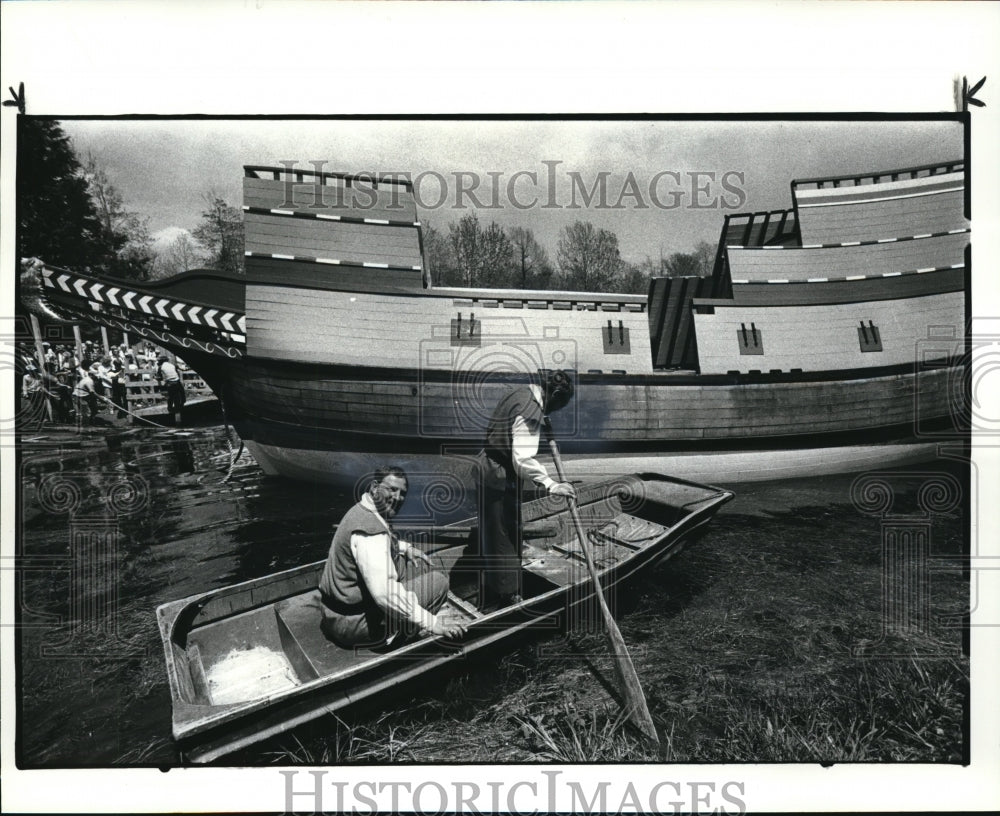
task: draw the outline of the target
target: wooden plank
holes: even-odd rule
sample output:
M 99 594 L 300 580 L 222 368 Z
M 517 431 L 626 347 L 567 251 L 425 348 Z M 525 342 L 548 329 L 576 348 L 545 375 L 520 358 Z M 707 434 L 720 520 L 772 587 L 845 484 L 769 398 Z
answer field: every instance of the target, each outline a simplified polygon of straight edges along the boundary
M 901 199 L 827 207 L 804 208 L 799 210 L 799 222 L 803 243 L 831 243 L 858 240 L 876 240 L 880 238 L 940 232 L 967 227 L 964 215 L 964 193 L 959 191 L 918 198 Z
M 245 279 L 241 276 L 230 276 L 214 270 L 193 270 L 161 281 L 142 281 L 142 289 L 160 296 L 168 297 L 188 303 L 240 313 L 244 311 L 244 299 Z
M 722 308 L 730 307 L 745 308 L 807 306 L 831 306 L 853 304 L 860 308 L 865 304 L 892 301 L 898 302 L 901 308 L 920 308 L 908 302 L 963 291 L 965 287 L 965 271 L 960 269 L 851 281 L 840 281 L 784 284 L 764 283 L 734 285 L 734 296 L 733 300 L 699 299 L 697 303 Z
M 197 698 L 210 705 L 211 701 L 210 690 L 201 657 L 198 644 L 190 643 L 185 653 L 193 690 Z
M 447 603 L 462 613 L 463 616 L 471 620 L 479 619 L 483 617 L 477 608 L 456 595 L 449 590 L 447 598 Z
M 288 183 L 293 186 L 292 198 L 304 200 L 309 205 L 315 204 L 317 191 L 325 204 L 331 205 L 354 196 L 366 207 L 374 195 L 378 205 L 398 209 L 415 199 L 411 185 L 387 182 L 383 183 L 370 177 L 357 176 L 351 180 L 331 178 L 321 183 L 308 177 L 298 180 L 244 177 L 244 189 L 254 191 L 257 195 L 269 196 L 276 202 L 288 202 Z
M 348 246 L 383 245 L 387 247 L 408 249 L 419 243 L 419 227 L 360 224 L 351 222 L 299 219 L 273 215 L 248 213 L 243 217 L 247 234 L 260 234 L 280 236 L 299 236 L 320 242 Z
M 913 363 L 917 343 L 926 338 L 929 325 L 964 325 L 964 296 L 962 291 L 900 301 L 889 300 L 859 304 L 839 304 L 823 306 L 731 308 L 717 307 L 714 315 L 697 314 L 695 318 L 703 373 L 723 373 L 734 369 L 743 371 L 799 368 L 810 371 Z M 764 337 L 765 355 L 756 359 L 740 355 L 733 333 L 749 321 L 748 310 L 753 312 L 753 321 Z M 856 329 L 859 320 L 873 320 L 882 332 L 884 351 L 879 353 L 862 353 L 857 342 Z
M 691 346 L 694 329 L 692 317 L 692 301 L 699 288 L 703 288 L 707 281 L 703 279 L 688 279 L 685 283 L 685 290 L 679 310 L 676 318 L 677 328 L 671 356 L 671 366 L 677 367 L 696 363 L 696 360 L 688 360 L 688 350 Z
M 835 204 L 842 205 L 877 199 L 925 196 L 929 194 L 946 192 L 956 187 L 964 187 L 964 171 L 957 171 L 938 174 L 914 175 L 902 179 L 893 173 L 892 179 L 867 177 L 868 184 L 858 184 L 856 177 L 833 181 L 832 187 L 814 186 L 802 181 L 793 181 L 793 194 L 800 209 L 816 204 Z
M 296 236 L 345 245 L 355 244 L 359 247 L 375 245 L 407 249 L 419 243 L 419 227 L 369 225 L 349 222 L 297 219 L 279 216 L 250 213 L 244 217 L 248 233 L 282 236 Z
M 861 275 L 878 277 L 884 273 L 910 272 L 919 269 L 949 267 L 954 264 L 963 262 L 965 246 L 970 242 L 968 234 L 963 233 L 887 243 L 839 247 L 767 249 L 728 249 L 728 258 L 733 279 L 765 282 L 770 279 L 802 281 L 817 277 L 838 278 Z
M 288 200 L 288 187 L 285 182 L 266 179 L 244 178 L 244 206 L 274 208 L 374 219 L 417 221 L 415 200 L 412 192 L 398 186 L 384 190 L 373 190 L 368 186 L 357 186 L 347 189 L 333 185 L 319 186 L 307 183 L 293 183 L 292 200 Z M 316 207 L 318 193 L 321 206 Z
M 811 432 L 818 430 L 843 430 L 870 425 L 874 421 L 892 425 L 912 419 L 912 379 L 889 378 L 867 385 L 868 395 L 857 404 L 851 403 L 858 395 L 857 387 L 849 388 L 842 383 L 782 384 L 763 388 L 713 389 L 727 393 L 729 405 L 724 416 L 720 415 L 711 428 L 705 428 L 704 417 L 709 408 L 699 397 L 697 388 L 670 388 L 652 389 L 663 398 L 659 412 L 652 412 L 657 422 L 638 428 L 633 424 L 617 427 L 601 421 L 601 408 L 588 404 L 582 414 L 578 439 L 629 440 L 722 438 L 732 436 L 784 434 L 806 427 Z M 380 432 L 384 430 L 375 420 L 365 428 L 362 414 L 350 429 Z M 759 400 L 760 392 L 771 390 L 770 400 Z M 790 415 L 786 409 L 790 403 L 797 407 L 795 415 Z M 443 425 L 440 435 L 453 436 Z M 753 416 L 753 425 L 747 425 L 746 416 Z
M 335 265 L 252 257 L 248 257 L 245 261 L 248 294 L 253 284 L 267 284 L 316 290 L 328 288 L 353 288 L 358 291 L 366 290 L 384 292 L 396 289 L 423 289 L 423 273 L 417 270 L 390 270 L 352 265 Z M 293 297 L 285 289 L 277 300 Z M 254 295 L 259 298 L 261 294 L 259 290 Z
M 271 229 L 271 225 L 255 225 L 253 230 L 247 230 L 244 247 L 247 252 L 301 256 L 347 261 L 381 263 L 397 266 L 421 266 L 422 262 L 418 236 L 414 229 L 409 237 L 393 236 L 393 241 L 371 240 L 365 236 L 353 234 L 355 225 L 336 224 L 331 226 L 319 223 L 307 225 L 307 230 Z
M 664 309 L 664 321 L 666 328 L 665 334 L 662 339 L 657 358 L 653 363 L 660 367 L 670 364 L 670 353 L 675 342 L 677 329 L 677 317 L 682 302 L 683 284 L 681 280 L 675 279 L 670 281 L 667 300 Z
M 386 326 L 392 326 L 399 364 L 419 370 L 429 363 L 422 355 L 421 344 L 447 349 L 445 366 L 465 368 L 477 357 L 452 353 L 446 342 L 450 320 L 457 314 L 449 299 L 432 297 L 353 296 L 343 292 L 290 289 L 252 285 L 247 289 L 247 349 L 252 356 L 320 362 L 351 364 L 369 364 L 373 347 L 382 348 L 388 341 Z M 483 347 L 503 343 L 527 351 L 526 359 L 537 359 L 537 367 L 557 367 L 549 358 L 557 348 L 570 356 L 561 363 L 562 367 L 609 368 L 601 339 L 601 328 L 606 321 L 601 313 L 577 312 L 562 327 L 559 341 L 547 339 L 544 332 L 551 327 L 552 316 L 545 312 L 524 310 L 515 315 L 498 313 L 496 318 L 483 316 L 481 322 Z M 632 355 L 615 361 L 614 367 L 646 372 L 652 371 L 646 318 L 642 313 L 621 313 L 620 320 L 631 329 Z M 576 365 L 566 364 L 575 357 Z
M 662 365 L 660 360 L 664 359 L 666 340 L 669 330 L 666 324 L 666 298 L 670 285 L 669 279 L 663 278 L 655 278 L 650 281 L 649 294 L 649 309 L 648 322 L 650 334 L 651 354 L 654 367 Z

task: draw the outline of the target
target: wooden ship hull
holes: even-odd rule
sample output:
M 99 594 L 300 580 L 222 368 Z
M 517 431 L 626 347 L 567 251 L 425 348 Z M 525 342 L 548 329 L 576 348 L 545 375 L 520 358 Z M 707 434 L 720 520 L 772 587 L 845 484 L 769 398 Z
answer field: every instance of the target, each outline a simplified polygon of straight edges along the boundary
M 524 504 L 524 520 L 529 535 L 533 526 L 541 536 L 525 540 L 523 556 L 524 601 L 483 615 L 476 606 L 481 566 L 475 557 L 476 519 L 420 537 L 417 530 L 408 533 L 450 577 L 451 590 L 443 613 L 462 620 L 469 628 L 461 642 L 428 635 L 390 650 L 343 649 L 326 640 L 320 630 L 321 609 L 317 586 L 324 562 L 307 565 L 159 606 L 156 613 L 164 649 L 173 707 L 173 734 L 186 761 L 207 762 L 386 690 L 433 669 L 462 660 L 476 652 L 530 628 L 553 628 L 564 614 L 577 625 L 600 626 L 593 589 L 565 501 L 552 497 Z M 654 474 L 642 474 L 582 487 L 577 501 L 605 593 L 612 603 L 618 583 L 679 553 L 732 497 L 732 492 Z
M 726 216 L 711 277 L 652 278 L 647 295 L 436 287 L 429 281 L 412 190 L 406 181 L 247 166 L 244 188 L 245 279 L 201 269 L 143 287 L 52 269 L 44 271 L 45 292 L 52 306 L 140 334 L 176 352 L 204 377 L 261 467 L 268 473 L 315 480 L 352 481 L 389 455 L 416 470 L 436 471 L 478 450 L 490 412 L 505 389 L 554 367 L 572 371 L 578 392 L 569 408 L 552 416 L 571 472 L 624 472 L 656 462 L 671 472 L 721 481 L 736 472 L 746 479 L 854 469 L 933 456 L 936 439 L 960 432 L 966 370 L 964 340 L 969 299 L 964 165 L 956 162 L 868 175 L 791 182 L 791 209 Z

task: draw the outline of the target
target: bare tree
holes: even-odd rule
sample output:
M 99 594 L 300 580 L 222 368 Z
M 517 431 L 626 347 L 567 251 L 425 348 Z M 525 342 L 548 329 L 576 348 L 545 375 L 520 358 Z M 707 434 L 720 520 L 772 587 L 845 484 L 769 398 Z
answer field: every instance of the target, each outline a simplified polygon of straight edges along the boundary
M 697 245 L 693 254 L 697 262 L 699 276 L 708 277 L 713 273 L 717 254 L 717 247 L 705 241 L 700 241 Z
M 192 232 L 195 240 L 204 247 L 208 254 L 208 263 L 214 268 L 239 275 L 243 275 L 244 239 L 244 231 L 241 211 L 230 205 L 216 191 L 209 191 L 203 197 L 208 208 L 202 212 L 202 224 Z
M 109 273 L 122 277 L 146 279 L 152 271 L 153 258 L 152 243 L 148 228 L 148 220 L 129 211 L 119 190 L 113 185 L 93 154 L 88 153 L 82 172 L 101 227 L 104 256 L 104 266 Z
M 481 233 L 478 218 L 474 212 L 470 212 L 461 218 L 458 223 L 449 225 L 449 238 L 456 263 L 456 268 L 465 286 L 473 286 L 477 284 Z
M 168 277 L 200 266 L 206 262 L 206 254 L 203 248 L 186 232 L 182 232 L 155 258 L 154 271 L 156 277 Z
M 450 241 L 438 230 L 428 222 L 424 222 L 422 230 L 422 238 L 424 261 L 431 281 L 436 285 L 446 286 L 451 285 L 460 285 L 462 281 L 458 270 Z
M 577 222 L 561 230 L 558 248 L 558 262 L 564 287 L 585 291 L 604 291 L 610 288 L 622 272 L 623 264 L 620 254 L 617 237 L 613 232 L 595 227 L 591 222 Z
M 685 277 L 700 276 L 701 266 L 698 258 L 694 254 L 682 253 L 677 252 L 670 255 L 666 260 L 664 267 L 664 272 L 667 277 Z
M 640 263 L 623 263 L 623 270 L 619 278 L 618 290 L 625 293 L 644 294 L 648 292 L 650 278 L 660 273 L 658 263 L 648 256 Z
M 531 229 L 520 227 L 513 227 L 507 231 L 512 245 L 515 285 L 523 289 L 542 289 L 548 287 L 554 271 L 545 250 L 537 241 Z
M 482 232 L 479 241 L 478 274 L 478 285 L 505 288 L 511 286 L 514 256 L 513 247 L 506 233 L 494 221 Z

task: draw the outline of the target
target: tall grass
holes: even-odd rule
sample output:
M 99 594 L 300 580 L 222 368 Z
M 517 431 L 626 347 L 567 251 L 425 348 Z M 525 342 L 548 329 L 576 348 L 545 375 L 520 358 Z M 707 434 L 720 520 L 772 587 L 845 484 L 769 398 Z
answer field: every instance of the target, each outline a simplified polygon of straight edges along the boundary
M 735 501 L 699 545 L 617 593 L 614 611 L 632 655 L 661 738 L 660 750 L 651 749 L 623 718 L 613 686 L 614 673 L 599 630 L 538 637 L 405 687 L 373 712 L 344 712 L 344 720 L 324 719 L 299 745 L 271 747 L 273 761 L 310 762 L 416 761 L 439 762 L 963 762 L 969 667 L 955 620 L 967 603 L 967 584 L 959 572 L 933 574 L 930 620 L 918 631 L 886 631 L 882 615 L 882 575 L 879 520 L 860 517 L 849 507 L 800 507 L 780 512 L 753 507 L 753 516 L 742 516 Z M 954 515 L 934 518 L 935 555 L 961 550 L 961 519 Z

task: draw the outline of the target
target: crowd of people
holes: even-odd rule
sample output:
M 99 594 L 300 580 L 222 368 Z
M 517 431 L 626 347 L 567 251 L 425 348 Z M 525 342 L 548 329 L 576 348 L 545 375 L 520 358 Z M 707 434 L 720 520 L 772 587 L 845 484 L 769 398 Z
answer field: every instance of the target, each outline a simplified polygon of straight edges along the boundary
M 129 411 L 128 386 L 135 383 L 149 383 L 150 401 L 159 401 L 158 390 L 166 394 L 172 412 L 184 404 L 182 377 L 177 369 L 183 364 L 171 362 L 168 356 L 146 341 L 131 347 L 124 343 L 110 346 L 106 351 L 89 339 L 78 345 L 42 343 L 44 367 L 39 367 L 39 357 L 33 343 L 24 343 L 18 352 L 24 373 L 21 380 L 19 415 L 29 422 L 47 420 L 45 404 L 47 397 L 52 421 L 59 424 L 93 424 L 99 413 L 107 413 L 120 419 L 127 416 Z

